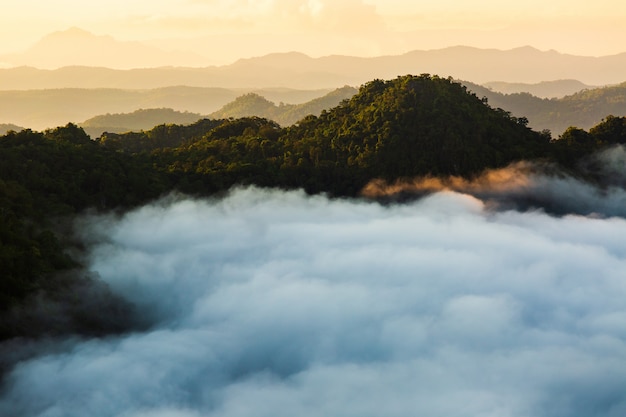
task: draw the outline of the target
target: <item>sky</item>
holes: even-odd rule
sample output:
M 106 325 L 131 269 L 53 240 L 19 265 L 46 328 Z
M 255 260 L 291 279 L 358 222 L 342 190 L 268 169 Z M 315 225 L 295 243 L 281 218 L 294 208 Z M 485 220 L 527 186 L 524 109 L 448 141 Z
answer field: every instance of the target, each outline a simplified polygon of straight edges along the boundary
M 539 208 L 523 211 L 492 204 L 489 199 L 518 201 L 516 193 L 496 181 L 491 184 L 491 199 L 471 188 L 487 186 L 485 182 L 440 191 L 411 203 L 382 205 L 372 201 L 332 199 L 291 191 L 238 188 L 223 197 L 205 200 L 171 196 L 122 215 L 92 215 L 79 219 L 75 228 L 88 247 L 88 269 L 114 292 L 133 304 L 151 326 L 110 338 L 41 340 L 40 354 L 16 364 L 0 392 L 0 414 L 9 416 L 72 417 L 84 416 L 157 417 L 383 416 L 432 415 L 444 417 L 623 417 L 626 413 L 626 281 L 625 171 L 611 172 L 610 166 L 626 161 L 623 147 L 598 156 L 607 164 L 606 176 L 615 184 L 599 190 L 566 175 L 524 174 L 515 169 L 517 191 L 545 190 L 546 206 L 561 205 L 569 214 L 555 217 Z M 507 175 L 500 169 L 491 178 Z
M 596 56 L 624 52 L 623 41 L 626 37 L 626 3 L 619 0 L 599 0 L 592 2 L 581 0 L 528 1 L 522 2 L 487 0 L 472 1 L 450 0 L 429 1 L 381 0 L 95 0 L 88 3 L 78 0 L 2 0 L 3 24 L 0 30 L 0 53 L 18 52 L 27 48 L 49 33 L 78 27 L 99 35 L 109 35 L 121 41 L 141 40 L 169 49 L 188 48 L 212 57 L 214 62 L 222 63 L 238 55 L 296 50 L 315 56 L 337 53 L 362 56 L 400 53 L 415 49 L 433 49 L 462 44 L 503 49 L 529 45 L 545 50 L 553 49 L 566 53 Z M 246 42 L 255 48 L 246 48 Z

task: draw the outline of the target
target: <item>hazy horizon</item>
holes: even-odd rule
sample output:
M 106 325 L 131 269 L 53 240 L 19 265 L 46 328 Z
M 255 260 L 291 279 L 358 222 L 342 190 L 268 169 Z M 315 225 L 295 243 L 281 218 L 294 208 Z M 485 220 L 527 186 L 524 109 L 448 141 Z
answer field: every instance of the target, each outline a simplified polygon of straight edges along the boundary
M 277 52 L 297 51 L 315 57 L 337 54 L 366 57 L 399 54 L 417 49 L 426 50 L 462 45 L 480 48 L 509 49 L 525 46 L 583 56 L 603 56 L 626 52 L 621 40 L 626 38 L 626 4 L 617 1 L 579 2 L 554 1 L 547 7 L 543 2 L 531 1 L 520 4 L 485 1 L 469 4 L 456 0 L 442 1 L 438 3 L 370 0 L 283 0 L 247 1 L 193 0 L 127 1 L 115 0 L 90 2 L 89 8 L 75 0 L 50 3 L 43 3 L 33 0 L 7 0 L 4 9 L 9 18 L 0 30 L 0 56 L 25 52 L 53 33 L 79 28 L 101 37 L 107 36 L 121 42 L 140 42 L 171 54 L 171 63 L 197 66 L 230 64 L 237 59 Z M 132 56 L 120 53 L 120 61 Z M 112 67 L 120 66 L 120 62 L 111 62 Z

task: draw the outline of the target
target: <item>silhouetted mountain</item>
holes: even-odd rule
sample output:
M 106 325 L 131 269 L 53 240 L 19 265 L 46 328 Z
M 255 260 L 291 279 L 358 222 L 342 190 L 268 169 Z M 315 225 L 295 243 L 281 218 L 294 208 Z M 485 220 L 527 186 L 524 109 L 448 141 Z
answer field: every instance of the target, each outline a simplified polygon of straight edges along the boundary
M 585 89 L 597 88 L 598 87 L 588 85 L 576 80 L 557 80 L 553 81 L 543 81 L 539 83 L 530 84 L 526 83 L 495 82 L 489 82 L 482 85 L 495 91 L 505 94 L 524 93 L 528 93 L 541 98 L 558 98 L 578 92 Z
M 79 125 L 93 138 L 97 138 L 104 132 L 121 133 L 136 130 L 146 130 L 160 124 L 190 124 L 195 122 L 202 118 L 202 114 L 187 112 L 181 112 L 166 108 L 160 108 L 156 109 L 140 109 L 130 113 L 121 113 L 100 115 L 89 119 Z
M 590 85 L 605 85 L 623 82 L 626 74 L 626 53 L 601 57 L 586 57 L 563 54 L 553 51 L 542 51 L 529 47 L 508 50 L 482 49 L 461 46 L 435 50 L 415 51 L 400 55 L 365 58 L 345 56 L 331 56 L 312 58 L 300 53 L 281 53 L 240 60 L 230 65 L 216 67 L 194 68 L 155 68 L 124 70 L 112 70 L 104 68 L 71 67 L 50 71 L 27 68 L 0 69 L 0 89 L 62 88 L 67 87 L 94 88 L 138 88 L 145 89 L 176 85 L 235 88 L 285 87 L 304 89 L 336 88 L 343 85 L 358 85 L 375 78 L 392 78 L 398 74 L 417 73 L 438 74 L 483 83 L 497 80 L 509 82 L 536 83 L 547 80 L 574 79 Z
M 7 123 L 4 123 L 0 124 L 0 135 L 4 135 L 5 134 L 9 131 L 15 131 L 17 132 L 23 130 L 24 128 L 20 126 L 14 125 L 16 124 Z
M 14 66 L 26 65 L 41 68 L 47 68 L 51 69 L 75 65 L 118 68 L 126 69 L 156 67 L 176 65 L 185 66 L 201 66 L 207 64 L 207 60 L 198 55 L 187 52 L 170 52 L 138 42 L 120 42 L 109 36 L 98 36 L 78 28 L 70 28 L 70 29 L 49 34 L 23 53 L 17 53 L 0 56 L 0 62 Z

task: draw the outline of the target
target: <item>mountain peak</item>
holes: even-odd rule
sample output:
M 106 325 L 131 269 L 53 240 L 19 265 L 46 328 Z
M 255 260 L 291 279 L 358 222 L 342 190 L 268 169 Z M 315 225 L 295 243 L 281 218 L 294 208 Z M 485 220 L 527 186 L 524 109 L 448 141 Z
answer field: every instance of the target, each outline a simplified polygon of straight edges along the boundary
M 106 38 L 107 39 L 113 40 L 113 38 L 109 36 L 99 36 L 92 33 L 88 31 L 78 27 L 70 27 L 69 29 L 53 32 L 43 37 L 37 44 L 52 42 L 63 42 L 81 40 L 94 40 L 99 38 L 102 39 Z

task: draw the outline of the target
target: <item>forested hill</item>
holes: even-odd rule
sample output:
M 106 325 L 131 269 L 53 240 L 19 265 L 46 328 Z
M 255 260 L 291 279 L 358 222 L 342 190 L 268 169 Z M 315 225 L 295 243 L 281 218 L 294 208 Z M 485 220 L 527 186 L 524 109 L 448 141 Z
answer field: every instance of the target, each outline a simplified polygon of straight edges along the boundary
M 107 134 L 94 141 L 80 128 L 72 124 L 43 132 L 25 130 L 0 136 L 0 268 L 0 340 L 20 336 L 38 336 L 63 333 L 100 334 L 122 331 L 134 323 L 129 317 L 121 318 L 129 311 L 123 303 L 88 279 L 75 260 L 68 256 L 67 245 L 80 249 L 80 242 L 72 241 L 68 226 L 73 216 L 86 210 L 122 211 L 176 190 L 199 196 L 221 192 L 236 184 L 305 189 L 309 193 L 325 192 L 333 196 L 357 196 L 365 184 L 374 178 L 394 179 L 423 175 L 454 175 L 471 176 L 489 168 L 499 167 L 520 159 L 551 158 L 570 165 L 578 158 L 606 144 L 626 142 L 626 118 L 607 117 L 605 122 L 588 132 L 578 129 L 569 129 L 560 141 L 550 143 L 550 137 L 526 127 L 527 120 L 492 107 L 457 82 L 436 76 L 401 76 L 390 81 L 376 80 L 366 83 L 352 98 L 317 116 L 309 116 L 287 129 L 265 118 L 203 119 L 191 125 L 160 125 L 148 131 L 123 134 Z M 47 299 L 55 316 L 33 314 L 32 303 L 40 304 Z M 86 302 L 92 304 L 88 311 L 101 311 L 97 316 L 87 315 L 82 307 Z
M 514 160 L 539 157 L 545 154 L 549 138 L 526 127 L 527 119 L 513 117 L 505 111 L 492 108 L 460 84 L 437 76 L 422 75 L 399 77 L 391 81 L 375 80 L 365 84 L 353 98 L 342 105 L 321 114 L 319 118 L 309 117 L 287 131 L 284 137 L 285 143 L 294 144 L 297 154 L 316 166 L 343 165 L 361 171 L 365 177 L 384 177 L 390 179 L 406 176 L 433 174 L 471 175 L 489 167 L 502 166 Z

